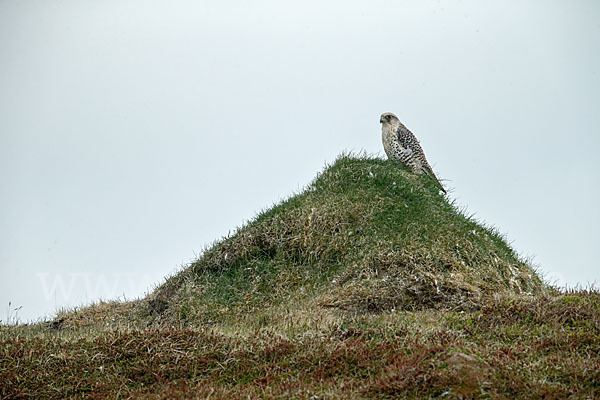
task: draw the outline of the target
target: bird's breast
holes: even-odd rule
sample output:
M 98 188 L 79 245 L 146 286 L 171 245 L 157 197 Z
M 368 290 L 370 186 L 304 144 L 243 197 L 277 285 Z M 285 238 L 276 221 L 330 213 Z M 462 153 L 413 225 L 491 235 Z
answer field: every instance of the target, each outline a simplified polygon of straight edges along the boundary
M 382 139 L 384 150 L 389 159 L 394 159 L 397 157 L 394 157 L 395 153 L 394 144 L 398 145 L 395 139 L 395 133 L 390 126 L 384 125 L 382 128 Z

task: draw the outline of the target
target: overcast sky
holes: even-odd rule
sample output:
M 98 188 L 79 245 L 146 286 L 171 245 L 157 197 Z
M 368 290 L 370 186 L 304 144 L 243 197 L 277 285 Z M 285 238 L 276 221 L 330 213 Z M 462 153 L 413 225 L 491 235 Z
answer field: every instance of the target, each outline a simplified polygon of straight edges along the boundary
M 383 155 L 379 119 L 381 112 L 392 111 L 418 136 L 431 164 L 460 205 L 506 235 L 515 248 L 559 284 L 584 285 L 600 280 L 597 251 L 599 239 L 600 125 L 600 1 L 577 1 L 284 1 L 0 0 L 0 320 L 31 320 L 51 315 L 58 309 L 106 299 L 139 297 L 210 244 L 275 202 L 299 190 L 341 152 L 351 150 Z

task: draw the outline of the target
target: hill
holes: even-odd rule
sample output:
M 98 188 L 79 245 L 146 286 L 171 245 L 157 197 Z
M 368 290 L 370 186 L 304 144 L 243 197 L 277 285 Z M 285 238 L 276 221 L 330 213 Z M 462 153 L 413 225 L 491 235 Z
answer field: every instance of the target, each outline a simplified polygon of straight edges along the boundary
M 198 259 L 171 276 L 144 299 L 124 303 L 110 302 L 61 313 L 52 321 L 32 326 L 6 327 L 1 330 L 0 380 L 9 383 L 0 392 L 3 397 L 121 396 L 224 398 L 306 398 L 491 397 L 556 398 L 598 395 L 600 363 L 596 355 L 600 349 L 599 296 L 596 290 L 561 292 L 546 285 L 495 230 L 466 215 L 438 191 L 435 180 L 413 174 L 394 163 L 374 158 L 341 156 L 300 193 L 259 214 L 255 219 L 204 251 Z
M 303 192 L 262 213 L 254 220 L 208 250 L 195 262 L 160 286 L 146 301 L 147 312 L 157 320 L 176 321 L 193 324 L 226 320 L 228 316 L 293 303 L 304 309 L 309 303 L 359 312 L 432 308 L 440 307 L 461 310 L 478 308 L 484 298 L 495 295 L 532 294 L 544 287 L 533 270 L 518 258 L 500 235 L 461 213 L 440 194 L 434 182 L 426 176 L 415 176 L 396 163 L 381 160 L 341 157 L 316 178 Z

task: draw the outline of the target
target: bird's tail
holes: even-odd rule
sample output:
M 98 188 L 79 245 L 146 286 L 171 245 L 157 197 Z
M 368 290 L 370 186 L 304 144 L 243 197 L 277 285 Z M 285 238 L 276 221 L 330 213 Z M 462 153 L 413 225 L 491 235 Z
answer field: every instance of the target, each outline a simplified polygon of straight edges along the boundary
M 445 194 L 447 194 L 447 192 L 435 174 L 431 168 L 427 166 L 428 167 L 424 167 L 423 170 L 425 173 L 431 177 L 436 181 L 437 185 L 441 191 Z
M 445 194 L 447 194 L 447 192 L 439 180 L 436 177 L 436 181 L 441 191 Z

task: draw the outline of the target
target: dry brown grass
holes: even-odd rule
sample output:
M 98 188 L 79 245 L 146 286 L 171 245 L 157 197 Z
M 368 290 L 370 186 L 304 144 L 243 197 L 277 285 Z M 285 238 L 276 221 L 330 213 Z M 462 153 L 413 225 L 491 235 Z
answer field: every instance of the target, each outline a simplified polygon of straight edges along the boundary
M 434 397 L 457 399 L 471 398 L 576 399 L 598 398 L 600 393 L 600 295 L 597 291 L 580 291 L 536 298 L 498 298 L 471 312 L 432 310 L 373 313 L 352 315 L 336 309 L 328 310 L 324 317 L 312 312 L 296 315 L 304 326 L 286 330 L 283 320 L 272 326 L 243 331 L 224 325 L 201 329 L 159 329 L 124 331 L 99 331 L 84 338 L 62 337 L 60 331 L 29 335 L 18 334 L 11 328 L 1 328 L 0 340 L 0 398 L 64 398 L 68 397 L 111 398 L 195 398 L 234 399 L 258 398 L 291 399 L 429 398 Z

